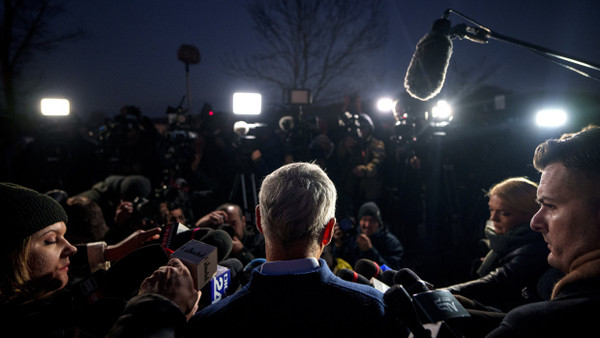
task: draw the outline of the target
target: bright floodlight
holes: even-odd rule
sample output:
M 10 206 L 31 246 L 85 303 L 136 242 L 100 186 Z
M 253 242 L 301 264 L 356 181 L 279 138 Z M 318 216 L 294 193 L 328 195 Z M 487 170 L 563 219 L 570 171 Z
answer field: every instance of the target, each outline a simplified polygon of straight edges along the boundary
M 238 93 L 233 93 L 233 110 L 234 114 L 241 115 L 259 115 L 261 112 L 261 94 L 255 93 Z
M 565 124 L 567 120 L 567 114 L 564 110 L 560 109 L 545 109 L 537 112 L 536 117 L 536 124 L 541 127 L 557 127 L 561 126 Z
M 377 102 L 377 109 L 382 112 L 389 112 L 393 110 L 395 103 L 391 98 L 380 98 Z
M 69 100 L 65 99 L 47 98 L 41 99 L 41 111 L 42 115 L 49 116 L 65 116 L 69 115 L 70 111 L 70 107 Z
M 432 124 L 435 126 L 442 127 L 448 125 L 453 118 L 453 114 L 452 109 L 448 102 L 444 100 L 440 100 L 432 109 L 432 114 L 431 112 L 432 120 Z

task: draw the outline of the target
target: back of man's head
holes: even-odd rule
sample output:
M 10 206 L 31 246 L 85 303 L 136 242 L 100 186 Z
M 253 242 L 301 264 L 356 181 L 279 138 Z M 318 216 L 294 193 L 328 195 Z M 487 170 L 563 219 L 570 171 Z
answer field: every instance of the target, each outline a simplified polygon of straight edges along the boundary
M 326 225 L 330 219 L 335 217 L 335 205 L 337 197 L 337 193 L 334 185 L 325 172 L 317 164 L 298 162 L 282 166 L 270 174 L 263 180 L 259 194 L 261 224 L 266 235 L 284 246 L 301 240 L 320 240 Z

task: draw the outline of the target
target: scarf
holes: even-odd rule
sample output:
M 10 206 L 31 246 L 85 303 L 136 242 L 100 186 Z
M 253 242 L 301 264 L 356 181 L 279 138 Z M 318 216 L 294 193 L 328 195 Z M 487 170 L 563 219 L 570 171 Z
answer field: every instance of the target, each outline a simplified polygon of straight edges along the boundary
M 600 277 L 600 250 L 596 250 L 587 253 L 577 258 L 572 262 L 568 273 L 563 278 L 558 281 L 553 290 L 551 299 L 554 299 L 560 292 L 564 286 L 577 282 L 588 280 L 599 279 Z
M 485 257 L 481 265 L 477 271 L 477 274 L 481 277 L 485 276 L 496 268 L 500 259 L 508 253 L 520 247 L 540 239 L 542 235 L 530 229 L 529 223 L 525 223 L 518 225 L 504 234 L 499 234 L 495 232 L 492 221 L 487 221 L 485 229 L 485 235 L 489 242 L 490 250 Z

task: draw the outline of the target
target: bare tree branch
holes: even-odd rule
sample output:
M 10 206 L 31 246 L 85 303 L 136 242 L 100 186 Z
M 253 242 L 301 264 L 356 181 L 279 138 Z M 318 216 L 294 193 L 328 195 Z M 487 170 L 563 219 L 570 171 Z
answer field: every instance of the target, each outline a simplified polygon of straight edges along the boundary
M 362 76 L 362 67 L 371 53 L 385 44 L 387 36 L 387 20 L 382 1 L 339 0 L 271 0 L 269 1 L 252 1 L 247 8 L 253 22 L 253 28 L 262 43 L 261 51 L 242 60 L 235 56 L 223 59 L 223 64 L 229 74 L 239 78 L 245 78 L 276 86 L 283 90 L 294 88 L 311 88 L 314 102 L 325 101 L 330 92 L 343 92 L 351 87 L 352 83 L 360 83 Z

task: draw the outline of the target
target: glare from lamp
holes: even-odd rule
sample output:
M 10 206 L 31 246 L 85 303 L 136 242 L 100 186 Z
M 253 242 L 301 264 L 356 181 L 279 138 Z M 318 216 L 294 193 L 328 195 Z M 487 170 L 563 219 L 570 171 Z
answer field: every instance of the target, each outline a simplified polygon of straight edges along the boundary
M 562 126 L 566 123 L 567 119 L 567 114 L 564 110 L 560 109 L 544 109 L 537 112 L 535 121 L 538 126 L 543 127 L 558 127 Z
M 255 93 L 245 93 L 237 92 L 233 94 L 233 113 L 237 115 L 259 115 L 261 112 L 261 94 Z
M 65 99 L 51 98 L 45 98 L 41 100 L 41 111 L 42 115 L 47 116 L 68 116 L 70 113 L 70 105 L 69 100 Z
M 443 120 L 450 120 L 452 115 L 452 109 L 448 102 L 444 100 L 441 100 L 437 102 L 437 103 L 432 109 L 432 116 L 434 119 Z
M 244 136 L 248 134 L 250 127 L 245 121 L 237 121 L 236 123 L 235 121 L 233 128 L 235 133 L 241 136 Z
M 393 109 L 395 105 L 395 101 L 393 99 L 389 98 L 385 97 L 387 98 L 380 98 L 377 102 L 377 109 L 382 112 L 391 112 Z

